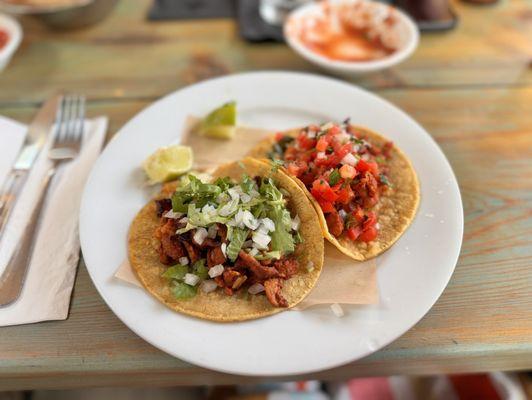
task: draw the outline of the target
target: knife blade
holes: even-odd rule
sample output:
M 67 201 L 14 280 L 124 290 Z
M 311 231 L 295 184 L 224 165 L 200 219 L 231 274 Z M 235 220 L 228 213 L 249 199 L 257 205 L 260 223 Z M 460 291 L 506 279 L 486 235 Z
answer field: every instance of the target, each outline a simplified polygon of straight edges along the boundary
M 0 239 L 8 220 L 12 209 L 17 200 L 18 196 L 37 157 L 46 142 L 48 134 L 52 131 L 56 116 L 58 107 L 62 98 L 62 94 L 56 94 L 47 100 L 42 106 L 29 126 L 23 146 L 17 157 L 0 190 Z

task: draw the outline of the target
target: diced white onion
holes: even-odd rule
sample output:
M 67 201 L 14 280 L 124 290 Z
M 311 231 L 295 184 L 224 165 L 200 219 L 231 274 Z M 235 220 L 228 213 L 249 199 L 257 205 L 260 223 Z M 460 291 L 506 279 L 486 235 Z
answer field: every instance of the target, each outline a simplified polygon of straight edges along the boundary
M 189 263 L 189 259 L 186 257 L 180 257 L 179 260 L 178 259 L 180 265 L 188 265 Z
M 328 122 L 324 124 L 319 128 L 322 130 L 327 130 L 333 127 L 333 123 L 332 122 Z
M 243 226 L 244 214 L 243 210 L 239 210 L 235 215 L 234 217 L 235 225 L 242 228 Z
M 242 212 L 243 215 L 242 220 L 245 226 L 250 229 L 252 230 L 256 230 L 257 229 L 259 225 L 259 221 L 255 218 L 251 212 L 247 210 L 246 210 Z
M 224 267 L 222 264 L 218 264 L 209 269 L 208 274 L 211 278 L 214 278 L 221 275 L 224 271 Z
M 247 203 L 251 201 L 251 196 L 249 194 L 243 193 L 244 194 L 240 195 L 240 199 L 242 203 Z
M 253 242 L 255 243 L 255 247 L 259 248 L 260 249 L 267 249 L 267 247 L 271 240 L 271 237 L 266 234 L 264 234 L 260 232 L 253 232 L 252 237 Z
M 217 212 L 215 207 L 209 204 L 205 204 L 207 205 L 204 205 L 201 211 L 202 214 L 208 217 L 213 217 L 217 215 Z
M 255 247 L 253 247 L 249 252 L 250 255 L 252 256 L 256 256 L 258 254 L 259 250 Z
M 345 219 L 347 216 L 347 212 L 345 210 L 341 209 L 338 211 L 338 215 L 339 214 L 341 218 L 345 220 Z
M 250 192 L 249 194 L 251 197 L 252 198 L 256 198 L 260 196 L 260 194 L 254 187 Z
M 184 213 L 176 212 L 172 211 L 174 210 L 169 210 L 163 215 L 165 218 L 176 219 L 180 218 L 183 214 Z
M 347 153 L 343 158 L 341 161 L 342 164 L 346 164 L 351 166 L 355 166 L 358 162 L 357 158 L 351 153 Z
M 351 137 L 352 136 L 345 132 L 340 132 L 336 137 L 336 138 L 341 144 L 345 144 L 346 143 L 350 140 Z
M 265 289 L 263 285 L 259 283 L 255 283 L 248 288 L 248 292 L 251 294 L 255 295 L 264 291 Z
M 222 243 L 221 246 L 221 250 L 224 256 L 226 256 L 227 243 L 226 245 L 226 243 Z
M 208 229 L 208 237 L 212 239 L 214 239 L 215 238 L 217 234 L 218 228 L 217 224 L 212 224 Z
M 200 228 L 197 228 L 193 236 L 193 240 L 199 245 L 201 246 L 208 235 L 208 233 L 206 229 L 202 227 L 198 227 Z
M 360 157 L 365 161 L 369 161 L 370 157 L 371 156 L 367 153 L 364 154 Z
M 308 272 L 312 272 L 314 269 L 314 263 L 313 261 L 309 261 L 306 266 L 306 268 Z
M 297 231 L 299 228 L 301 221 L 299 216 L 297 215 L 292 219 L 291 226 L 292 230 Z
M 186 273 L 184 279 L 184 283 L 189 284 L 187 285 L 193 286 L 197 285 L 200 281 L 200 279 L 197 275 L 189 273 Z
M 316 136 L 316 132 L 314 131 L 309 130 L 307 134 L 307 137 L 311 139 L 314 139 Z
M 345 315 L 343 310 L 341 306 L 339 304 L 335 303 L 330 306 L 330 307 L 335 316 L 340 318 L 344 316 Z
M 218 204 L 224 203 L 228 201 L 230 197 L 226 192 L 224 192 L 218 195 L 216 200 Z
M 236 186 L 227 190 L 227 193 L 231 196 L 232 200 L 234 200 L 239 201 L 240 197 L 241 190 L 240 186 Z
M 200 287 L 201 289 L 204 293 L 208 293 L 212 292 L 216 290 L 218 286 L 214 280 L 212 280 L 208 279 L 210 280 L 205 280 L 201 283 Z
M 238 199 L 233 199 L 227 203 L 218 210 L 218 214 L 221 216 L 228 216 L 236 211 L 238 207 Z
M 256 232 L 267 235 L 269 232 L 267 228 L 263 225 L 260 225 L 256 231 L 254 232 Z
M 325 159 L 326 157 L 326 156 L 325 152 L 318 152 L 316 155 L 316 159 Z
M 267 218 L 262 218 L 260 221 L 261 225 L 264 227 L 267 232 L 274 232 L 275 230 L 275 224 L 271 219 L 266 217 Z

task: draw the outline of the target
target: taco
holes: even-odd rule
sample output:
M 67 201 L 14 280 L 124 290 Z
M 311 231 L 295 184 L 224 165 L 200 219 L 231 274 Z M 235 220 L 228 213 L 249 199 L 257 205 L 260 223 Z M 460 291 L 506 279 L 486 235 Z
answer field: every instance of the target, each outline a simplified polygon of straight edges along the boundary
M 323 264 L 324 242 L 316 212 L 302 189 L 286 174 L 254 159 L 247 159 L 219 167 L 209 184 L 192 175 L 185 177 L 180 184 L 164 187 L 160 196 L 146 205 L 135 218 L 130 228 L 128 244 L 129 261 L 144 287 L 161 302 L 176 311 L 193 316 L 215 321 L 241 321 L 270 315 L 294 306 L 306 296 L 317 282 Z
M 328 123 L 320 126 L 311 125 L 301 129 L 278 133 L 258 143 L 248 155 L 257 158 L 268 158 L 282 164 L 285 170 L 305 191 L 317 210 L 325 237 L 341 251 L 356 260 L 367 260 L 380 254 L 392 246 L 408 227 L 414 218 L 420 199 L 419 183 L 412 165 L 404 153 L 387 139 L 369 129 L 350 125 L 348 120 L 341 124 Z

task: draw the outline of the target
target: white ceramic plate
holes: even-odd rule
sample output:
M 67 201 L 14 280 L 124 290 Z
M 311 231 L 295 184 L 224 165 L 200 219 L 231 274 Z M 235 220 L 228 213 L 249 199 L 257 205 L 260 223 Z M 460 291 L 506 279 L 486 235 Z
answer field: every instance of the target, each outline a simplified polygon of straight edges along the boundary
M 279 72 L 262 72 L 235 75 L 207 81 L 182 89 L 154 103 L 129 121 L 109 144 L 94 167 L 85 189 L 81 207 L 80 224 L 81 244 L 87 267 L 97 289 L 109 306 L 124 323 L 145 340 L 169 354 L 200 366 L 225 372 L 249 375 L 281 375 L 306 373 L 338 366 L 370 354 L 396 339 L 421 319 L 439 297 L 453 272 L 460 250 L 463 227 L 462 205 L 457 182 L 446 158 L 427 132 L 405 113 L 379 97 L 346 83 L 313 75 Z M 378 258 L 378 279 L 381 296 L 379 305 L 345 307 L 346 315 L 339 319 L 326 307 L 302 311 L 288 311 L 269 317 L 247 322 L 224 324 L 209 322 L 181 315 L 165 307 L 143 290 L 118 281 L 112 275 L 126 256 L 126 237 L 130 221 L 147 200 L 145 192 L 140 189 L 138 168 L 147 155 L 159 147 L 178 140 L 185 117 L 190 114 L 203 115 L 228 100 L 237 100 L 240 122 L 252 126 L 283 129 L 305 124 L 351 117 L 354 123 L 367 126 L 386 135 L 405 151 L 412 161 L 421 182 L 422 199 L 416 220 L 394 247 Z

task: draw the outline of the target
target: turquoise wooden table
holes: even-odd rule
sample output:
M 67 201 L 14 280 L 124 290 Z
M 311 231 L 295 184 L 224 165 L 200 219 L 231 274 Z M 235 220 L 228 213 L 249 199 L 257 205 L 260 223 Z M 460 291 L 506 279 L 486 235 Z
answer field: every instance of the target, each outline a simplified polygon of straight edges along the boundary
M 424 34 L 414 56 L 395 69 L 351 80 L 400 106 L 427 129 L 445 152 L 457 176 L 464 201 L 465 221 L 464 243 L 456 270 L 445 292 L 429 313 L 412 329 L 389 346 L 364 359 L 336 369 L 298 378 L 340 379 L 356 376 L 399 374 L 423 374 L 504 370 L 532 369 L 532 40 L 532 10 L 530 1 L 512 0 L 490 7 L 476 7 L 462 3 L 454 4 L 462 20 L 456 30 L 439 34 Z M 26 36 L 10 67 L 0 75 L 0 114 L 28 123 L 40 102 L 58 88 L 85 93 L 89 99 L 89 115 L 107 114 L 110 118 L 109 138 L 136 113 L 161 96 L 187 84 L 223 74 L 260 69 L 283 69 L 321 73 L 281 44 L 250 45 L 239 38 L 235 24 L 229 20 L 148 23 L 145 18 L 149 0 L 122 1 L 110 17 L 96 27 L 68 33 L 50 31 L 31 19 L 22 19 Z M 164 354 L 136 336 L 115 317 L 95 291 L 82 261 L 77 275 L 69 320 L 0 328 L 0 389 L 60 388 L 86 386 L 135 385 L 170 385 L 253 382 L 262 378 L 243 378 L 204 370 Z

